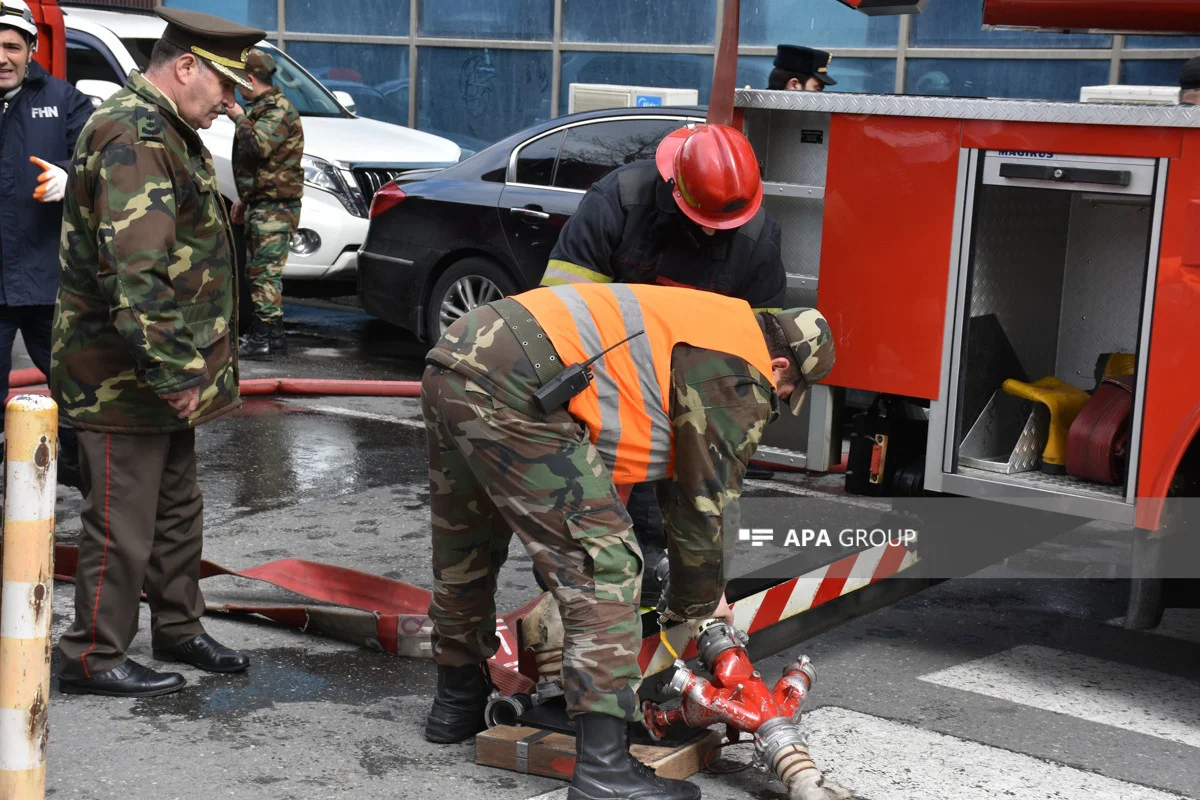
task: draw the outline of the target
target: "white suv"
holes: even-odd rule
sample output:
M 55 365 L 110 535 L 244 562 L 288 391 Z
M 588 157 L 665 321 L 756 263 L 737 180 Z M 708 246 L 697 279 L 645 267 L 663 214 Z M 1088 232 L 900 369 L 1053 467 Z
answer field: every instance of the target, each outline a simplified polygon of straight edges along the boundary
M 273 55 L 278 66 L 276 81 L 301 114 L 305 140 L 304 170 L 306 183 L 299 226 L 284 273 L 286 279 L 354 279 L 356 272 L 358 250 L 366 238 L 370 200 L 379 187 L 410 169 L 448 166 L 461 160 L 460 146 L 447 139 L 400 126 L 354 116 L 327 89 L 288 56 L 266 43 L 261 46 Z M 70 7 L 64 7 L 67 47 L 67 78 L 84 93 L 102 101 L 122 86 L 130 70 L 145 68 L 154 43 L 160 36 L 166 23 L 155 15 Z M 213 156 L 222 193 L 230 201 L 237 197 L 231 163 L 234 124 L 221 116 L 200 135 Z

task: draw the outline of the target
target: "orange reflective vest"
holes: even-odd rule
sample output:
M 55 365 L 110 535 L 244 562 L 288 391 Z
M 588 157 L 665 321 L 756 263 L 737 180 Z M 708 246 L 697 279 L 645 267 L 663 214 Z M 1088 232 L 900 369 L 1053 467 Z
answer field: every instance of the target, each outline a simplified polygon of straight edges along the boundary
M 673 474 L 673 439 L 669 405 L 672 349 L 679 343 L 740 357 L 770 380 L 773 374 L 765 341 L 752 310 L 745 301 L 705 291 L 650 285 L 584 283 L 540 288 L 513 297 L 537 320 L 566 366 L 584 361 L 640 330 L 646 332 L 615 349 L 593 364 L 594 382 L 568 404 L 569 413 L 587 426 L 593 443 L 610 466 L 614 482 L 620 484 L 662 479 Z

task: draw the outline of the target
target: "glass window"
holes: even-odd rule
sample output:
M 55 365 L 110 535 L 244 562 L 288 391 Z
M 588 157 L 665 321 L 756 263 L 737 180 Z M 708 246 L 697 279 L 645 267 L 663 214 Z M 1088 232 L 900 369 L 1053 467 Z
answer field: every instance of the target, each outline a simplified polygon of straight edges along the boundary
M 563 130 L 543 136 L 523 147 L 518 154 L 516 168 L 516 182 L 540 186 L 550 186 L 553 179 L 554 169 L 564 135 Z
M 418 99 L 418 128 L 451 139 L 463 147 L 476 151 L 510 134 L 550 117 L 551 52 L 499 49 L 453 48 L 422 47 L 419 54 Z
M 355 113 L 361 116 L 401 125 L 408 125 L 409 66 L 407 46 L 314 42 L 287 42 L 287 52 L 310 72 L 330 91 L 343 91 L 351 95 L 355 103 Z
M 837 81 L 836 85 L 827 87 L 825 91 L 889 94 L 895 91 L 896 61 L 892 58 L 847 58 L 835 57 L 829 67 L 828 75 Z M 743 57 L 738 60 L 737 86 L 764 89 L 768 87 L 768 78 L 773 68 L 773 56 Z
M 276 30 L 278 26 L 278 7 L 277 0 L 163 0 L 162 5 L 175 8 L 198 11 L 214 15 L 231 21 L 270 31 Z
M 627 85 L 662 88 L 697 89 L 699 105 L 707 104 L 711 91 L 713 60 L 712 56 L 687 54 L 628 54 L 597 52 L 563 52 L 562 57 L 560 112 L 566 114 L 569 107 L 569 87 L 573 83 Z
M 322 0 L 286 0 L 286 28 L 290 31 L 336 34 L 359 34 L 405 36 L 409 34 L 410 9 L 409 0 Z
M 715 0 L 609 0 L 603 3 L 592 0 L 564 0 L 563 17 L 563 39 L 569 41 L 674 44 L 710 44 L 714 42 L 717 21 Z
M 584 190 L 617 167 L 641 160 L 653 159 L 659 142 L 670 132 L 683 126 L 685 122 L 677 120 L 657 120 L 648 119 L 604 122 L 575 126 L 568 129 L 554 178 L 554 187 Z
M 907 94 L 1037 99 L 1078 101 L 1081 86 L 1106 84 L 1108 80 L 1109 61 L 948 59 L 908 59 L 905 90 Z
M 739 39 L 741 44 L 774 46 L 783 43 L 799 44 L 824 49 L 832 47 L 877 47 L 896 48 L 898 44 L 899 16 L 869 16 L 830 0 L 793 0 L 787 3 L 776 0 L 742 0 Z
M 1121 83 L 1129 85 L 1150 86 L 1162 86 L 1179 87 L 1179 76 L 1185 60 L 1126 60 L 1121 63 Z
M 912 17 L 911 45 L 932 47 L 949 46 L 1002 47 L 1076 47 L 1102 48 L 1111 46 L 1111 36 L 1076 34 L 1056 34 L 1036 31 L 982 30 L 983 3 L 979 0 L 936 0 L 927 5 L 923 12 Z
M 1200 49 L 1200 36 L 1139 35 L 1132 35 L 1127 37 L 1125 47 L 1127 49 Z
M 553 0 L 421 0 L 420 13 L 420 34 L 426 36 L 501 39 L 550 40 L 553 35 Z M 328 0 L 313 0 L 320 3 Z
M 66 71 L 66 80 L 73 85 L 82 80 L 97 80 L 124 85 L 126 79 L 101 51 L 86 41 L 72 35 L 67 42 L 66 49 L 67 60 Z

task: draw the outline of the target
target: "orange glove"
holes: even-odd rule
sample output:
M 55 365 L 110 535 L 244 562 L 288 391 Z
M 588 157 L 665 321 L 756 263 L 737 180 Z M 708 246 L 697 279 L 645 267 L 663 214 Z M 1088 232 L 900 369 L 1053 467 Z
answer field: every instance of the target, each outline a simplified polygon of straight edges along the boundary
M 38 177 L 39 186 L 34 190 L 33 198 L 41 202 L 58 202 L 62 200 L 65 194 L 67 179 L 67 174 L 62 168 L 34 156 L 30 156 L 30 161 L 44 170 Z

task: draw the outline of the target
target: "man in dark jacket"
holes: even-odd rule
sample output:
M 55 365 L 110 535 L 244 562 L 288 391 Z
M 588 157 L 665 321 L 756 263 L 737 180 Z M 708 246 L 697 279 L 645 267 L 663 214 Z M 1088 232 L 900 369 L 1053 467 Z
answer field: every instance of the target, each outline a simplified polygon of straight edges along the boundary
M 36 367 L 49 375 L 51 332 L 59 274 L 59 244 L 66 171 L 78 137 L 93 108 L 90 100 L 69 84 L 48 74 L 33 58 L 38 33 L 24 0 L 0 0 L 0 199 L 0 318 L 0 397 L 7 398 L 12 348 L 18 330 Z M 62 443 L 59 473 L 62 482 L 79 486 L 73 431 L 65 426 L 60 435 Z

